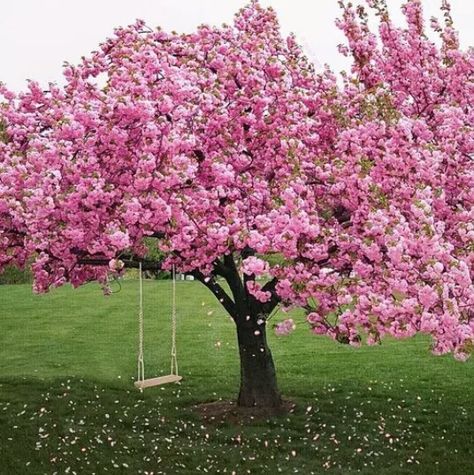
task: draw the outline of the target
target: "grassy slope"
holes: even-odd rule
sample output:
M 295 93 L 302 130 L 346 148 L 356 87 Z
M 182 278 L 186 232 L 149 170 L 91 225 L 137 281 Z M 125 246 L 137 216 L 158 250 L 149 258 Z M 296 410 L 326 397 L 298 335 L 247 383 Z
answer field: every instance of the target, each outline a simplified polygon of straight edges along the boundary
M 234 397 L 238 384 L 238 362 L 233 326 L 204 288 L 193 282 L 178 282 L 178 336 L 180 369 L 185 378 L 182 384 L 150 389 L 143 395 L 133 389 L 132 380 L 136 371 L 136 281 L 127 281 L 120 292 L 106 299 L 95 284 L 74 291 L 65 287 L 45 296 L 33 296 L 28 286 L 0 286 L 0 473 L 18 474 L 63 473 L 141 473 L 265 473 L 406 474 L 474 474 L 474 362 L 458 363 L 450 357 L 432 357 L 428 351 L 428 340 L 420 337 L 402 342 L 386 341 L 382 347 L 353 349 L 310 335 L 304 324 L 288 338 L 270 336 L 282 392 L 299 404 L 293 415 L 242 427 L 227 425 L 204 426 L 189 408 L 197 402 Z M 146 282 L 146 355 L 148 376 L 168 371 L 169 347 L 170 282 Z

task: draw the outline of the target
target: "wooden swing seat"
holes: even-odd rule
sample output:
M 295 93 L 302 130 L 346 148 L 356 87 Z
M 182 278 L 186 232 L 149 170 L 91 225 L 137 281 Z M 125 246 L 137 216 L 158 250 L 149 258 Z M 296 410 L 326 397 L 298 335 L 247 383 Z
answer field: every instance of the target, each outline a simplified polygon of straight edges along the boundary
M 171 375 L 167 375 L 143 380 L 144 381 L 137 381 L 134 383 L 135 387 L 142 390 L 143 389 L 169 383 L 173 383 L 178 382 L 182 380 L 182 376 L 170 374 Z

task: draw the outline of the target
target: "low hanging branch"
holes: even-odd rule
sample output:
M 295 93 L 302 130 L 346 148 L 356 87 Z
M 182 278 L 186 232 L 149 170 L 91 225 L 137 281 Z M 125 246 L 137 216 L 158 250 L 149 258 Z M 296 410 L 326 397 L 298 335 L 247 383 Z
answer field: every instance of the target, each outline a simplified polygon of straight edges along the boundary
M 142 270 L 157 271 L 162 270 L 162 262 L 153 261 L 148 259 L 141 259 L 137 258 L 133 259 L 129 258 L 120 258 L 126 268 L 139 268 L 140 262 L 142 266 Z M 111 259 L 105 258 L 100 258 L 92 257 L 88 258 L 86 257 L 78 260 L 78 265 L 101 266 L 108 266 Z

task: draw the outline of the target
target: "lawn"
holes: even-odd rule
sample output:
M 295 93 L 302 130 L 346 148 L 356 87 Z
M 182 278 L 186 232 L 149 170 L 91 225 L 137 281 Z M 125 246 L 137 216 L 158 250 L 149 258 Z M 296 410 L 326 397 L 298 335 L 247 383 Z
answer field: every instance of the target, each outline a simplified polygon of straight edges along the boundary
M 256 474 L 410 474 L 474 474 L 474 362 L 460 363 L 449 357 L 433 357 L 429 352 L 429 339 L 420 337 L 400 342 L 386 341 L 382 346 L 354 349 L 310 334 L 303 323 L 289 338 L 270 335 L 282 393 L 297 403 L 295 413 L 246 425 L 203 422 L 191 407 L 201 402 L 234 397 L 238 386 L 239 370 L 233 325 L 207 291 L 196 282 L 178 282 L 178 353 L 182 383 L 150 389 L 142 394 L 132 387 L 136 369 L 137 319 L 137 281 L 124 281 L 121 291 L 105 298 L 95 283 L 76 290 L 65 287 L 42 296 L 33 295 L 28 285 L 0 286 L 0 474 L 92 473 L 187 474 L 199 473 Z M 145 281 L 146 365 L 148 377 L 169 371 L 171 289 L 169 281 Z

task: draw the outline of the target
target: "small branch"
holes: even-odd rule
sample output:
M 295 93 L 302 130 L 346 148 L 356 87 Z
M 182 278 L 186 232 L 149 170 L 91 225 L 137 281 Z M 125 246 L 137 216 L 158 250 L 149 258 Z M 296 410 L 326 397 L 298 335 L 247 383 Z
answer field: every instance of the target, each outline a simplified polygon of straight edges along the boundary
M 273 310 L 278 306 L 281 301 L 281 299 L 276 292 L 276 286 L 279 280 L 275 277 L 263 286 L 262 291 L 269 292 L 271 293 L 271 299 L 267 302 L 263 303 L 262 306 L 263 310 L 266 315 L 270 315 Z
M 152 234 L 145 237 L 157 238 L 158 239 L 162 239 L 166 237 L 165 233 L 161 232 L 156 232 Z
M 242 259 L 244 259 L 248 257 L 253 256 L 256 254 L 255 250 L 251 248 L 248 246 L 247 246 L 241 251 L 241 255 Z
M 335 244 L 333 244 L 327 249 L 328 257 L 319 261 L 316 262 L 317 265 L 321 267 L 330 262 L 331 258 L 339 249 L 337 245 Z

